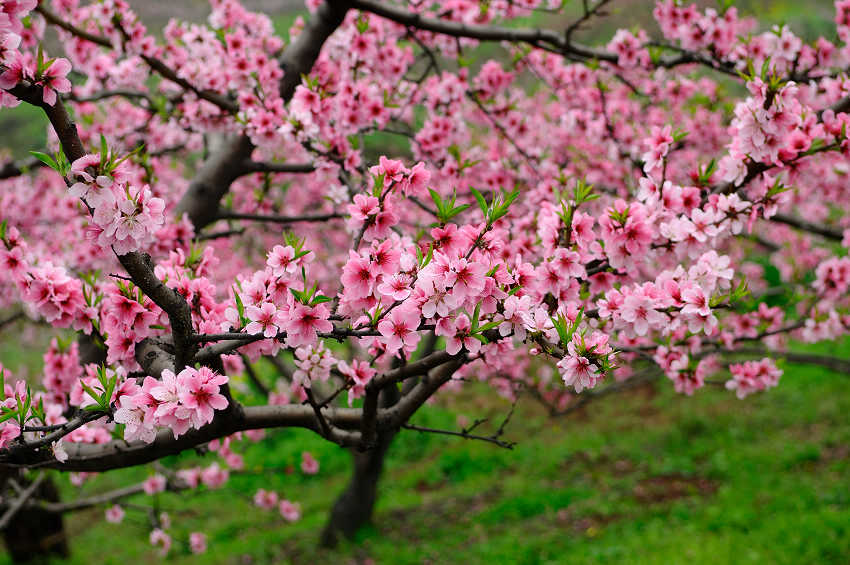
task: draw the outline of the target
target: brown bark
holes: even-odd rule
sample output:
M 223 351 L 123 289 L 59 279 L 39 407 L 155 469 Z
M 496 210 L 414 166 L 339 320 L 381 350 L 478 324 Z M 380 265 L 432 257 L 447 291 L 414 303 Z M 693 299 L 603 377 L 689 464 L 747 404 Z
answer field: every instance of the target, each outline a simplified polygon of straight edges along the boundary
M 371 521 L 375 503 L 377 499 L 379 479 L 383 469 L 385 456 L 398 429 L 384 429 L 377 433 L 372 448 L 365 451 L 352 450 L 353 471 L 349 484 L 335 501 L 320 540 L 321 545 L 325 547 L 333 547 L 338 543 L 340 535 L 352 539 L 358 530 Z M 396 404 L 400 397 L 396 387 L 390 387 L 381 392 L 381 404 L 386 407 Z

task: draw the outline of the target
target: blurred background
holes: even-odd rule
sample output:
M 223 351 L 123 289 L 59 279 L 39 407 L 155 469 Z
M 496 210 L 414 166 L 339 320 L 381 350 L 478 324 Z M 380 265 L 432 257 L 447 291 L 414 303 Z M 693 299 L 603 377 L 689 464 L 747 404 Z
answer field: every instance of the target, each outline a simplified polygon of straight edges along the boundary
M 741 401 L 725 390 L 709 387 L 689 398 L 675 394 L 671 383 L 659 381 L 593 401 L 568 415 L 552 418 L 532 397 L 520 397 L 504 437 L 518 443 L 511 451 L 486 443 L 405 431 L 393 441 L 381 483 L 374 525 L 334 550 L 319 549 L 319 534 L 334 500 L 346 484 L 352 466 L 349 453 L 304 430 L 281 430 L 269 433 L 263 443 L 240 447 L 247 466 L 221 489 L 187 494 L 162 493 L 153 498 L 154 510 L 170 513 L 175 537 L 202 530 L 209 538 L 209 553 L 195 557 L 177 543 L 168 561 L 174 563 L 607 563 L 844 563 L 850 561 L 850 411 L 849 376 L 787 363 L 779 388 Z M 162 561 L 148 542 L 148 513 L 130 499 L 123 524 L 108 524 L 100 507 L 66 517 L 73 555 L 66 563 L 153 563 Z M 470 384 L 458 395 L 445 395 L 413 417 L 416 425 L 454 429 L 486 417 L 481 431 L 497 429 L 512 406 L 484 386 Z M 834 38 L 832 2 L 808 1 L 736 1 L 742 13 L 754 15 L 766 26 L 786 23 L 805 39 Z M 41 356 L 53 332 L 19 322 L 0 329 L 0 362 L 19 376 L 39 377 L 43 364 Z M 45 148 L 45 121 L 39 111 L 23 106 L 0 112 L 0 161 Z M 653 27 L 650 0 L 615 0 L 610 18 L 582 31 L 583 41 L 603 44 L 618 27 Z M 208 12 L 206 1 L 130 1 L 151 30 L 161 29 L 170 17 L 201 22 Z M 65 500 L 144 480 L 151 470 L 143 468 L 103 474 L 77 487 L 64 478 L 59 483 Z M 268 13 L 284 37 L 297 15 L 306 14 L 301 3 L 287 0 L 244 0 L 248 7 Z M 302 520 L 289 524 L 277 512 L 258 509 L 251 499 L 261 487 L 301 504 Z M 817 346 L 794 345 L 795 349 L 850 357 L 850 342 Z M 319 473 L 309 476 L 299 468 L 305 450 L 319 461 Z M 180 465 L 205 464 L 196 454 L 179 455 Z M 258 377 L 271 381 L 275 367 L 259 363 Z M 532 23 L 557 28 L 567 21 L 548 17 Z M 150 506 L 151 498 L 140 495 L 137 502 Z

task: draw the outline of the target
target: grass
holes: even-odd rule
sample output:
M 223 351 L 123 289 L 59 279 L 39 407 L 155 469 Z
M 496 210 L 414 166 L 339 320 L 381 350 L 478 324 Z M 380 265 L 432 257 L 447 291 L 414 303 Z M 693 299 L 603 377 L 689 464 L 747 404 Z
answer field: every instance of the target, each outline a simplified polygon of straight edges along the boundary
M 347 483 L 349 454 L 307 432 L 284 429 L 245 449 L 246 467 L 256 473 L 233 477 L 224 490 L 134 498 L 133 504 L 153 504 L 173 515 L 175 540 L 199 529 L 210 537 L 210 553 L 196 558 L 176 542 L 170 563 L 361 563 L 370 558 L 379 563 L 682 563 L 842 563 L 850 552 L 850 423 L 846 420 L 850 399 L 845 393 L 848 377 L 812 367 L 789 366 L 777 390 L 740 401 L 721 389 L 705 389 L 691 398 L 676 395 L 666 381 L 595 402 L 567 419 L 549 420 L 529 398 L 521 400 L 507 435 L 520 443 L 512 452 L 479 442 L 404 431 L 391 448 L 373 526 L 364 529 L 356 541 L 333 551 L 317 549 L 318 534 L 335 496 Z M 148 543 L 143 511 L 131 509 L 123 526 L 106 524 L 99 508 L 68 518 L 74 555 L 67 563 L 89 563 L 95 550 L 101 563 L 158 562 Z M 474 387 L 422 410 L 413 419 L 418 424 L 456 428 L 453 413 L 474 417 L 490 415 L 497 423 L 509 406 Z M 303 520 L 286 525 L 277 513 L 255 509 L 249 499 L 258 488 L 271 488 L 302 504 Z M 83 494 L 141 479 L 145 469 L 106 473 L 83 487 Z M 298 469 L 301 450 L 309 450 L 322 462 L 319 476 L 304 476 Z M 195 455 L 170 459 L 190 463 Z M 76 496 L 66 484 L 64 497 Z

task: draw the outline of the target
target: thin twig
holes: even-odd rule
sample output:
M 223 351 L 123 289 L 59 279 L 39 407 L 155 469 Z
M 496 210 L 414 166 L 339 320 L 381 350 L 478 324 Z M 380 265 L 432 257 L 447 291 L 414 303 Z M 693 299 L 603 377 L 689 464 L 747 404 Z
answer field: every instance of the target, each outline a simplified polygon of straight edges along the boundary
M 506 449 L 512 449 L 517 443 L 502 440 L 494 436 L 483 436 L 468 433 L 466 430 L 458 431 L 446 430 L 419 426 L 411 424 L 402 424 L 402 428 L 415 431 L 422 433 L 431 433 L 463 438 L 463 439 L 485 441 Z

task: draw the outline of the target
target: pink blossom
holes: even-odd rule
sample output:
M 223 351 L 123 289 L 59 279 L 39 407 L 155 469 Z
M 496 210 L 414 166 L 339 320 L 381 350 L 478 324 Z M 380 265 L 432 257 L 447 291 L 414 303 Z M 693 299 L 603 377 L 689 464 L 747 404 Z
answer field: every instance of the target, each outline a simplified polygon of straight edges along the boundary
M 738 398 L 743 398 L 752 393 L 776 386 L 783 371 L 777 368 L 772 359 L 764 358 L 759 361 L 748 361 L 728 366 L 733 378 L 725 383 L 726 388 L 735 391 Z
M 314 475 L 318 473 L 319 469 L 319 463 L 310 453 L 305 451 L 306 452 L 302 452 L 301 467 L 302 472 L 309 475 Z
M 349 253 L 349 259 L 343 268 L 341 279 L 345 295 L 354 299 L 364 298 L 370 294 L 375 280 L 373 274 L 370 260 L 350 250 Z
M 229 473 L 227 469 L 219 466 L 218 463 L 214 463 L 200 471 L 200 476 L 201 482 L 210 489 L 216 489 L 221 487 L 229 478 Z
M 446 340 L 446 352 L 451 355 L 455 355 L 460 352 L 461 348 L 466 348 L 470 355 L 475 355 L 481 350 L 481 342 L 470 334 L 471 326 L 469 318 L 464 314 L 460 314 L 456 319 L 444 318 L 440 319 L 435 330 L 435 334 L 439 336 L 444 336 Z
M 160 474 L 155 474 L 143 481 L 143 488 L 145 493 L 149 495 L 153 495 L 157 493 L 162 492 L 166 489 L 167 482 L 166 478 Z
M 285 329 L 287 333 L 287 346 L 296 347 L 315 344 L 317 340 L 317 332 L 330 332 L 334 327 L 328 320 L 330 312 L 325 304 L 319 304 L 315 306 L 308 306 L 295 301 L 289 312 L 289 319 L 285 324 Z
M 194 554 L 201 554 L 206 552 L 207 548 L 207 540 L 206 535 L 200 532 L 192 532 L 189 536 L 189 541 L 190 551 Z
M 279 497 L 277 493 L 273 491 L 267 491 L 264 489 L 259 489 L 255 494 L 253 500 L 255 505 L 264 509 L 271 509 L 277 506 Z
M 109 507 L 105 512 L 105 518 L 107 522 L 115 524 L 121 523 L 124 520 L 125 512 L 122 507 L 116 504 Z
M 66 93 L 71 91 L 71 82 L 65 77 L 71 71 L 71 64 L 66 58 L 59 58 L 51 61 L 48 68 L 35 80 L 43 86 L 43 99 L 46 104 L 52 106 L 56 103 L 57 93 Z
M 263 302 L 259 308 L 255 306 L 251 305 L 246 306 L 245 313 L 251 323 L 246 325 L 245 329 L 248 334 L 257 334 L 261 333 L 267 338 L 274 338 L 280 330 L 280 328 L 285 322 L 285 317 L 283 312 L 278 311 L 277 307 L 272 302 Z
M 212 422 L 215 410 L 224 410 L 228 405 L 227 398 L 220 393 L 220 387 L 228 382 L 228 377 L 217 374 L 207 367 L 201 367 L 200 369 L 186 368 L 177 376 L 178 384 L 178 399 L 182 406 L 191 411 L 191 416 L 194 427 L 199 428 L 205 424 Z
M 279 504 L 279 511 L 282 517 L 288 522 L 294 522 L 300 519 L 301 515 L 300 505 L 296 503 L 293 503 L 288 500 L 281 500 Z
M 394 353 L 401 349 L 405 351 L 412 351 L 420 340 L 420 336 L 417 331 L 419 325 L 420 315 L 415 308 L 405 304 L 394 309 L 383 319 L 378 324 L 378 330 L 382 336 L 381 340 L 385 345 L 388 352 Z
M 156 528 L 151 531 L 149 538 L 151 545 L 160 547 L 159 552 L 161 556 L 167 555 L 171 547 L 172 541 L 171 537 L 160 528 Z

